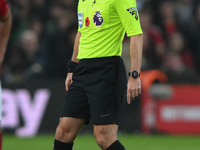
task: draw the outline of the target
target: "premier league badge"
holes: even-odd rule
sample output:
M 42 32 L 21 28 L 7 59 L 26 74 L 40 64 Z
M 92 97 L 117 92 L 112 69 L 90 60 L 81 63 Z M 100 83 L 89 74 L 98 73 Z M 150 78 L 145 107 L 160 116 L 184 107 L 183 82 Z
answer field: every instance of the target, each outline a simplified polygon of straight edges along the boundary
M 83 24 L 83 13 L 82 12 L 78 12 L 78 19 L 79 27 L 82 28 Z
M 95 11 L 95 13 L 93 17 L 93 24 L 94 22 L 95 26 L 99 26 L 97 27 L 102 26 L 103 22 L 103 18 L 100 12 L 101 11 Z

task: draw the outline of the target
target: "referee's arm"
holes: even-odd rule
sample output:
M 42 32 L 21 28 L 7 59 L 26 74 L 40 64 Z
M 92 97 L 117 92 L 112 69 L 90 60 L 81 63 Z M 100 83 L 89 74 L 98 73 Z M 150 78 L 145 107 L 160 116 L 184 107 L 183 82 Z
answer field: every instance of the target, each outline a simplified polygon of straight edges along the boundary
M 79 63 L 79 60 L 77 58 L 79 47 L 79 43 L 81 35 L 81 33 L 79 32 L 77 32 L 75 39 L 73 52 L 71 60 L 72 61 L 76 63 Z M 65 86 L 67 92 L 69 89 L 69 87 L 72 82 L 72 78 L 73 72 L 69 72 L 71 73 L 68 73 L 65 81 Z
M 79 33 L 78 31 L 75 38 L 74 46 L 73 53 L 71 60 L 74 62 L 78 63 L 79 61 L 77 58 L 79 46 L 79 42 L 81 35 L 80 31 Z
M 141 68 L 142 55 L 143 43 L 143 35 L 141 34 L 139 35 L 131 36 L 130 45 L 130 52 L 131 66 L 130 71 L 134 71 L 135 70 L 139 72 L 140 72 Z M 132 99 L 133 101 L 134 99 L 134 98 L 140 94 L 141 94 L 141 83 L 140 78 L 135 79 L 131 77 L 129 77 L 127 88 L 127 103 L 130 104 Z

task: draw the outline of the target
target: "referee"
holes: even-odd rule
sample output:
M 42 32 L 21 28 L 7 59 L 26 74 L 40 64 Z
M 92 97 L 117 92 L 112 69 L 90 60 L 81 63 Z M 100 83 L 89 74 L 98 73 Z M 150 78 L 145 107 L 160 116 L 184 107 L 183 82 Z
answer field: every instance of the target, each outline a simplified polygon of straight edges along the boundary
M 68 64 L 68 74 L 65 82 L 67 93 L 63 106 L 59 124 L 56 130 L 54 145 L 54 150 L 72 150 L 73 146 L 73 142 L 84 124 L 89 124 L 90 120 L 92 121 L 94 129 L 94 133 L 97 143 L 102 150 L 125 150 L 125 148 L 117 139 L 117 135 L 119 120 L 119 118 L 123 96 L 127 90 L 127 103 L 130 104 L 132 100 L 141 93 L 141 82 L 139 77 L 140 73 L 142 54 L 143 37 L 137 9 L 136 0 L 79 0 L 78 7 L 78 20 L 79 26 L 74 45 L 74 49 L 71 61 Z M 123 61 L 121 57 L 122 49 L 122 43 L 125 33 L 125 31 L 130 40 L 130 50 L 131 66 L 129 74 L 128 85 L 127 82 L 126 73 Z
M 12 22 L 11 11 L 10 13 L 9 7 L 6 0 L 0 0 L 0 71 L 1 73 L 1 68 L 4 57 L 6 50 L 7 45 L 10 34 Z M 0 82 L 0 123 L 1 121 L 2 106 L 1 87 L 1 80 Z M 2 136 L 1 125 L 0 128 L 0 150 L 2 149 Z

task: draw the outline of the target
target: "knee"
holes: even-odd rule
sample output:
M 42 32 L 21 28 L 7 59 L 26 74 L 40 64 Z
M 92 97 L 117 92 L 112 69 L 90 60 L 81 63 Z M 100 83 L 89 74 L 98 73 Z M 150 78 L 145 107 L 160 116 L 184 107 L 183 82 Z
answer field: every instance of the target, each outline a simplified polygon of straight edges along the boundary
M 75 138 L 82 127 L 84 123 L 84 120 L 82 119 L 71 118 L 67 117 L 62 117 L 64 118 L 60 118 L 60 121 L 58 126 L 56 130 L 56 134 L 55 137 L 56 139 L 67 143 L 68 142 L 72 142 Z
M 76 133 L 72 131 L 74 130 L 70 129 L 72 128 L 64 124 L 63 123 L 61 120 L 59 124 L 57 127 L 55 137 L 56 139 L 65 142 L 63 141 L 67 142 L 71 142 L 73 141 L 75 136 L 76 136 Z
M 97 143 L 101 149 L 105 149 L 110 146 L 113 142 L 114 141 L 117 139 L 112 137 L 114 136 L 112 136 L 107 132 L 103 132 L 105 131 L 101 130 L 97 132 L 94 132 L 94 133 L 96 140 Z
M 56 133 L 58 135 L 68 134 L 69 132 L 66 127 L 65 127 L 60 124 L 57 126 Z
M 109 141 L 106 140 L 106 136 L 95 136 L 97 144 L 98 144 L 100 148 L 105 149 L 107 148 L 109 144 L 106 143 Z
M 56 132 L 56 137 L 59 138 L 66 136 L 70 134 L 69 130 L 64 126 L 61 125 L 63 124 L 59 124 L 57 127 Z

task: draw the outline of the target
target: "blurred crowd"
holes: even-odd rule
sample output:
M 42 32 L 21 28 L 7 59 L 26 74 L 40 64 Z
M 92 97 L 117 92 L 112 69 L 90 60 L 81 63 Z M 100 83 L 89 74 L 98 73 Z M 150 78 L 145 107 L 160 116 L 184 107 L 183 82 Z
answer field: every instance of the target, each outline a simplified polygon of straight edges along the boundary
M 27 82 L 33 78 L 65 78 L 67 73 L 67 63 L 70 59 L 72 54 L 74 41 L 77 30 L 77 6 L 78 0 L 8 0 L 12 13 L 13 19 L 13 23 L 11 35 L 1 73 L 2 77 L 2 82 L 7 83 L 20 83 Z M 200 83 L 200 0 L 137 0 L 138 8 L 140 15 L 140 19 L 144 35 L 144 46 L 143 53 L 142 70 L 147 70 L 158 69 L 164 72 L 168 77 L 170 83 Z M 129 38 L 124 38 L 124 45 L 123 56 L 128 72 L 129 51 Z
M 141 25 L 143 30 L 144 36 L 144 44 L 143 53 L 142 70 L 148 70 L 157 69 L 163 71 L 167 75 L 169 83 L 190 83 L 195 84 L 200 83 L 200 1 L 198 0 L 137 0 L 140 17 Z M 127 52 L 123 54 L 126 58 L 129 54 Z M 125 47 L 128 49 L 128 41 Z
M 74 40 L 77 30 L 77 17 L 76 13 L 78 0 L 8 0 L 10 8 L 12 12 L 13 22 L 10 40 L 8 44 L 7 52 L 1 72 L 2 76 L 2 82 L 11 83 L 21 83 L 26 82 L 33 78 L 61 78 L 66 76 L 67 72 L 67 63 L 70 59 L 72 54 L 73 48 L 73 44 Z

